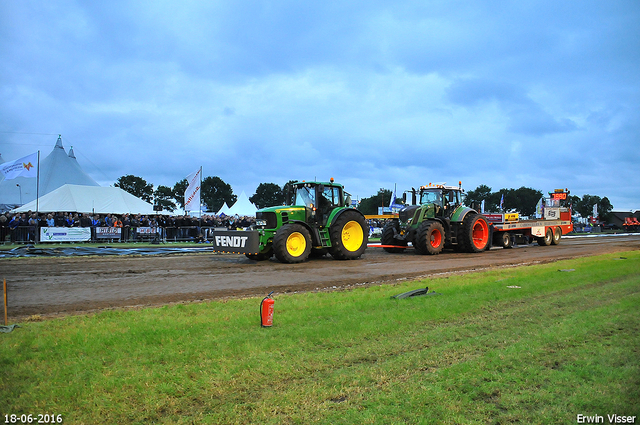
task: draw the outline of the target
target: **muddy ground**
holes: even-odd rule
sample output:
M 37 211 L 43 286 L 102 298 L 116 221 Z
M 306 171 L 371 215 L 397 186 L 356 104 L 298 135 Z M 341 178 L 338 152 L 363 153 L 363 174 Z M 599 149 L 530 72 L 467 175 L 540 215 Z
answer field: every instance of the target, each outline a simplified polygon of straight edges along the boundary
M 244 256 L 202 253 L 155 256 L 85 257 L 0 259 L 0 278 L 7 279 L 9 315 L 12 322 L 34 315 L 46 316 L 87 312 L 108 308 L 136 307 L 266 294 L 271 291 L 279 293 L 341 288 L 357 285 L 382 284 L 408 278 L 415 278 L 438 274 L 517 265 L 532 264 L 614 252 L 640 249 L 640 235 L 590 238 L 564 238 L 559 246 L 541 247 L 534 244 L 510 249 L 494 248 L 481 254 L 466 254 L 447 252 L 437 256 L 419 256 L 411 249 L 401 254 L 390 254 L 377 247 L 369 247 L 361 259 L 352 261 L 337 261 L 328 256 L 293 265 L 279 263 L 275 259 L 259 262 L 248 260 Z

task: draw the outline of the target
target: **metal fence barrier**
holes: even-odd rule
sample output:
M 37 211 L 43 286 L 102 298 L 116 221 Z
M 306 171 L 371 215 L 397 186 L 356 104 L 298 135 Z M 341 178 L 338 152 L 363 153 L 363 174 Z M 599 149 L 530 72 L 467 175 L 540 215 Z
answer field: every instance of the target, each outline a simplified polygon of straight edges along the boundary
M 211 231 L 222 228 L 190 226 L 183 227 L 166 227 L 143 228 L 131 227 L 117 228 L 95 227 L 88 228 L 91 233 L 90 239 L 83 241 L 89 243 L 112 242 L 194 242 L 198 241 L 203 242 L 209 240 Z M 0 244 L 10 244 L 43 243 L 50 242 L 54 243 L 65 242 L 60 240 L 41 240 L 41 227 L 36 228 L 32 226 L 19 226 L 15 228 L 0 227 Z M 61 228 L 47 228 L 50 229 L 63 229 Z

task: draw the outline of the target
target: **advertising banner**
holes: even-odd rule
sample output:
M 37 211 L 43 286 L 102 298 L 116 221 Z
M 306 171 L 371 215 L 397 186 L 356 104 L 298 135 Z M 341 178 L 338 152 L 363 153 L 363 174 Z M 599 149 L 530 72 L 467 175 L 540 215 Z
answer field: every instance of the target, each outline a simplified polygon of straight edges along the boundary
M 214 252 L 220 252 L 244 254 L 256 254 L 259 252 L 260 234 L 256 231 L 228 231 L 216 231 L 212 232 L 212 240 Z
M 42 227 L 40 230 L 40 242 L 74 242 L 91 241 L 91 228 L 73 227 L 69 228 L 63 227 Z
M 158 233 L 156 227 L 140 227 L 136 228 L 137 235 L 154 235 Z
M 122 229 L 118 227 L 96 227 L 96 239 L 120 239 L 121 237 Z

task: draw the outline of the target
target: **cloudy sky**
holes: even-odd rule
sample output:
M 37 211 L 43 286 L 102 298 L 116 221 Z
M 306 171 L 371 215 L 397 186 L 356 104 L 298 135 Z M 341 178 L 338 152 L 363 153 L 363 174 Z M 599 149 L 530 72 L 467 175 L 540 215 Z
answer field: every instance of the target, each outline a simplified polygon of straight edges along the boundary
M 204 176 L 220 176 L 238 194 L 244 190 L 251 197 L 259 183 L 336 178 L 356 197 L 369 197 L 382 188 L 403 190 L 430 182 L 462 183 L 468 191 L 484 183 L 493 189 L 531 187 L 545 192 L 567 187 L 575 195 L 608 196 L 616 210 L 640 209 L 640 4 L 637 0 L 585 1 L 263 1 L 0 1 L 0 154 L 9 161 L 39 150 L 48 155 L 60 133 L 67 150 L 71 145 L 82 167 L 102 185 L 112 185 L 121 175 L 134 174 L 154 184 L 171 186 L 202 165 Z

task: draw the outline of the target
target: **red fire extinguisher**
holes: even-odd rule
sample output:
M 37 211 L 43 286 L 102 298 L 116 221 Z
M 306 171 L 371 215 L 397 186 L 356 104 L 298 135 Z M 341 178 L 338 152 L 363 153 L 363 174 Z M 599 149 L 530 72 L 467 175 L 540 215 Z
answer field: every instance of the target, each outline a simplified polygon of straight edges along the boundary
M 271 327 L 273 324 L 274 300 L 270 297 L 273 293 L 273 291 L 266 296 L 261 302 L 260 306 L 261 326 L 264 327 Z

